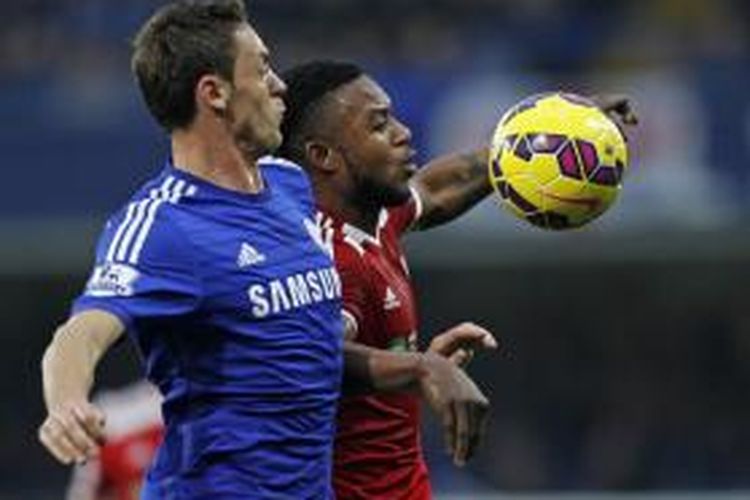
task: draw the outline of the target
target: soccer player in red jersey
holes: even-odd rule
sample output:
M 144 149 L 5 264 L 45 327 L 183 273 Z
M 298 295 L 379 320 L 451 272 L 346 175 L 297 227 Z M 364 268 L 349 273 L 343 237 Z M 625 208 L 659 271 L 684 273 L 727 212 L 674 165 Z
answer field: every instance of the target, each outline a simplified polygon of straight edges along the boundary
M 417 171 L 409 129 L 394 116 L 388 94 L 356 65 L 321 61 L 295 67 L 281 76 L 288 88 L 285 98 L 287 109 L 282 127 L 284 140 L 279 154 L 302 165 L 309 172 L 319 209 L 324 238 L 332 244 L 343 287 L 343 304 L 348 340 L 384 350 L 407 351 L 417 350 L 418 320 L 415 299 L 406 261 L 399 240 L 409 229 L 424 229 L 447 222 L 468 210 L 492 191 L 486 172 L 488 149 L 438 159 Z M 345 395 L 340 403 L 334 461 L 334 486 L 338 499 L 430 499 L 430 483 L 420 444 L 420 405 L 416 394 L 381 394 Z M 458 365 L 467 362 L 475 347 L 497 347 L 488 331 L 466 323 L 434 337 L 427 350 L 453 359 Z M 614 96 L 606 105 L 629 121 L 635 119 L 626 100 Z
M 280 154 L 303 165 L 310 174 L 319 209 L 324 238 L 332 243 L 343 287 L 343 304 L 348 340 L 385 350 L 414 351 L 417 345 L 418 320 L 415 300 L 406 262 L 398 239 L 413 227 L 428 227 L 453 218 L 490 193 L 481 151 L 474 155 L 450 158 L 423 171 L 430 174 L 425 180 L 420 172 L 410 185 L 409 180 L 417 172 L 408 129 L 393 116 L 388 95 L 355 65 L 320 62 L 300 66 L 283 75 L 288 87 L 287 112 L 282 128 L 284 140 Z M 431 491 L 420 442 L 420 403 L 415 393 L 346 395 L 340 403 L 335 451 L 334 482 L 337 498 L 430 498 Z M 457 364 L 468 360 L 471 344 L 492 348 L 497 345 L 490 333 L 476 326 L 465 323 L 435 337 L 429 350 L 454 358 Z

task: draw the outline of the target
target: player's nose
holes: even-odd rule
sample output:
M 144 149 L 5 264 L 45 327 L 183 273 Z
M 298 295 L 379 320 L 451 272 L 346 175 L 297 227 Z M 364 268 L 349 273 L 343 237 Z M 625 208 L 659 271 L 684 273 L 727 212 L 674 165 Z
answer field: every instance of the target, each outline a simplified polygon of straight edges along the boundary
M 270 76 L 271 80 L 270 85 L 272 95 L 277 96 L 282 96 L 286 94 L 287 88 L 286 84 L 275 71 L 271 70 L 271 74 Z
M 412 135 L 410 128 L 403 123 L 399 119 L 394 118 L 395 124 L 395 143 L 398 145 L 409 144 L 411 143 Z

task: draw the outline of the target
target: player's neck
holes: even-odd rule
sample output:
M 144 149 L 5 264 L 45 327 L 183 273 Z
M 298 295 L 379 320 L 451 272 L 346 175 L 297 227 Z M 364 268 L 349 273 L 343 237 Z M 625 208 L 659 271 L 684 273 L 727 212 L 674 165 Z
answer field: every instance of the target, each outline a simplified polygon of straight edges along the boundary
M 187 130 L 176 131 L 172 133 L 171 142 L 173 161 L 176 168 L 181 169 L 220 187 L 235 191 L 250 193 L 258 193 L 264 189 L 261 175 L 257 166 L 257 157 L 241 150 L 230 135 L 214 130 L 205 130 L 196 125 Z
M 377 207 L 364 207 L 346 202 L 342 196 L 318 196 L 318 203 L 323 210 L 333 216 L 335 219 L 353 226 L 375 237 L 377 233 L 377 227 L 381 209 Z

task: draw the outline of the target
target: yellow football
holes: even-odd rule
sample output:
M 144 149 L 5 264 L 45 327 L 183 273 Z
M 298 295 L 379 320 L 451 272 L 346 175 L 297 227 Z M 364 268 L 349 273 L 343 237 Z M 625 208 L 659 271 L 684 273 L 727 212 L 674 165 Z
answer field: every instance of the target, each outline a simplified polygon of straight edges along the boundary
M 558 92 L 531 96 L 511 108 L 501 119 L 493 136 L 489 161 L 489 177 L 502 205 L 519 217 L 539 227 L 547 229 L 568 229 L 582 226 L 605 212 L 617 198 L 628 161 L 627 140 L 614 122 L 589 99 L 574 94 Z

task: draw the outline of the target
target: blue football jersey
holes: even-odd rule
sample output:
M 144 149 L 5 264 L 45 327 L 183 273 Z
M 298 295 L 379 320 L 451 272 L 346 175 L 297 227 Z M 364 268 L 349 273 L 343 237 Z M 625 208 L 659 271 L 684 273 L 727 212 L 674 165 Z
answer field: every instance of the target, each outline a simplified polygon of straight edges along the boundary
M 165 498 L 329 498 L 334 420 L 342 369 L 341 283 L 333 265 L 331 242 L 323 240 L 315 221 L 314 203 L 307 175 L 297 166 L 281 159 L 266 158 L 259 163 L 266 189 L 255 195 L 226 190 L 168 165 L 160 175 L 144 185 L 121 211 L 109 221 L 98 244 L 96 265 L 85 290 L 74 304 L 74 312 L 95 308 L 111 312 L 123 322 L 145 361 L 147 376 L 164 395 L 163 416 L 167 427 L 165 440 L 148 475 L 148 489 Z

